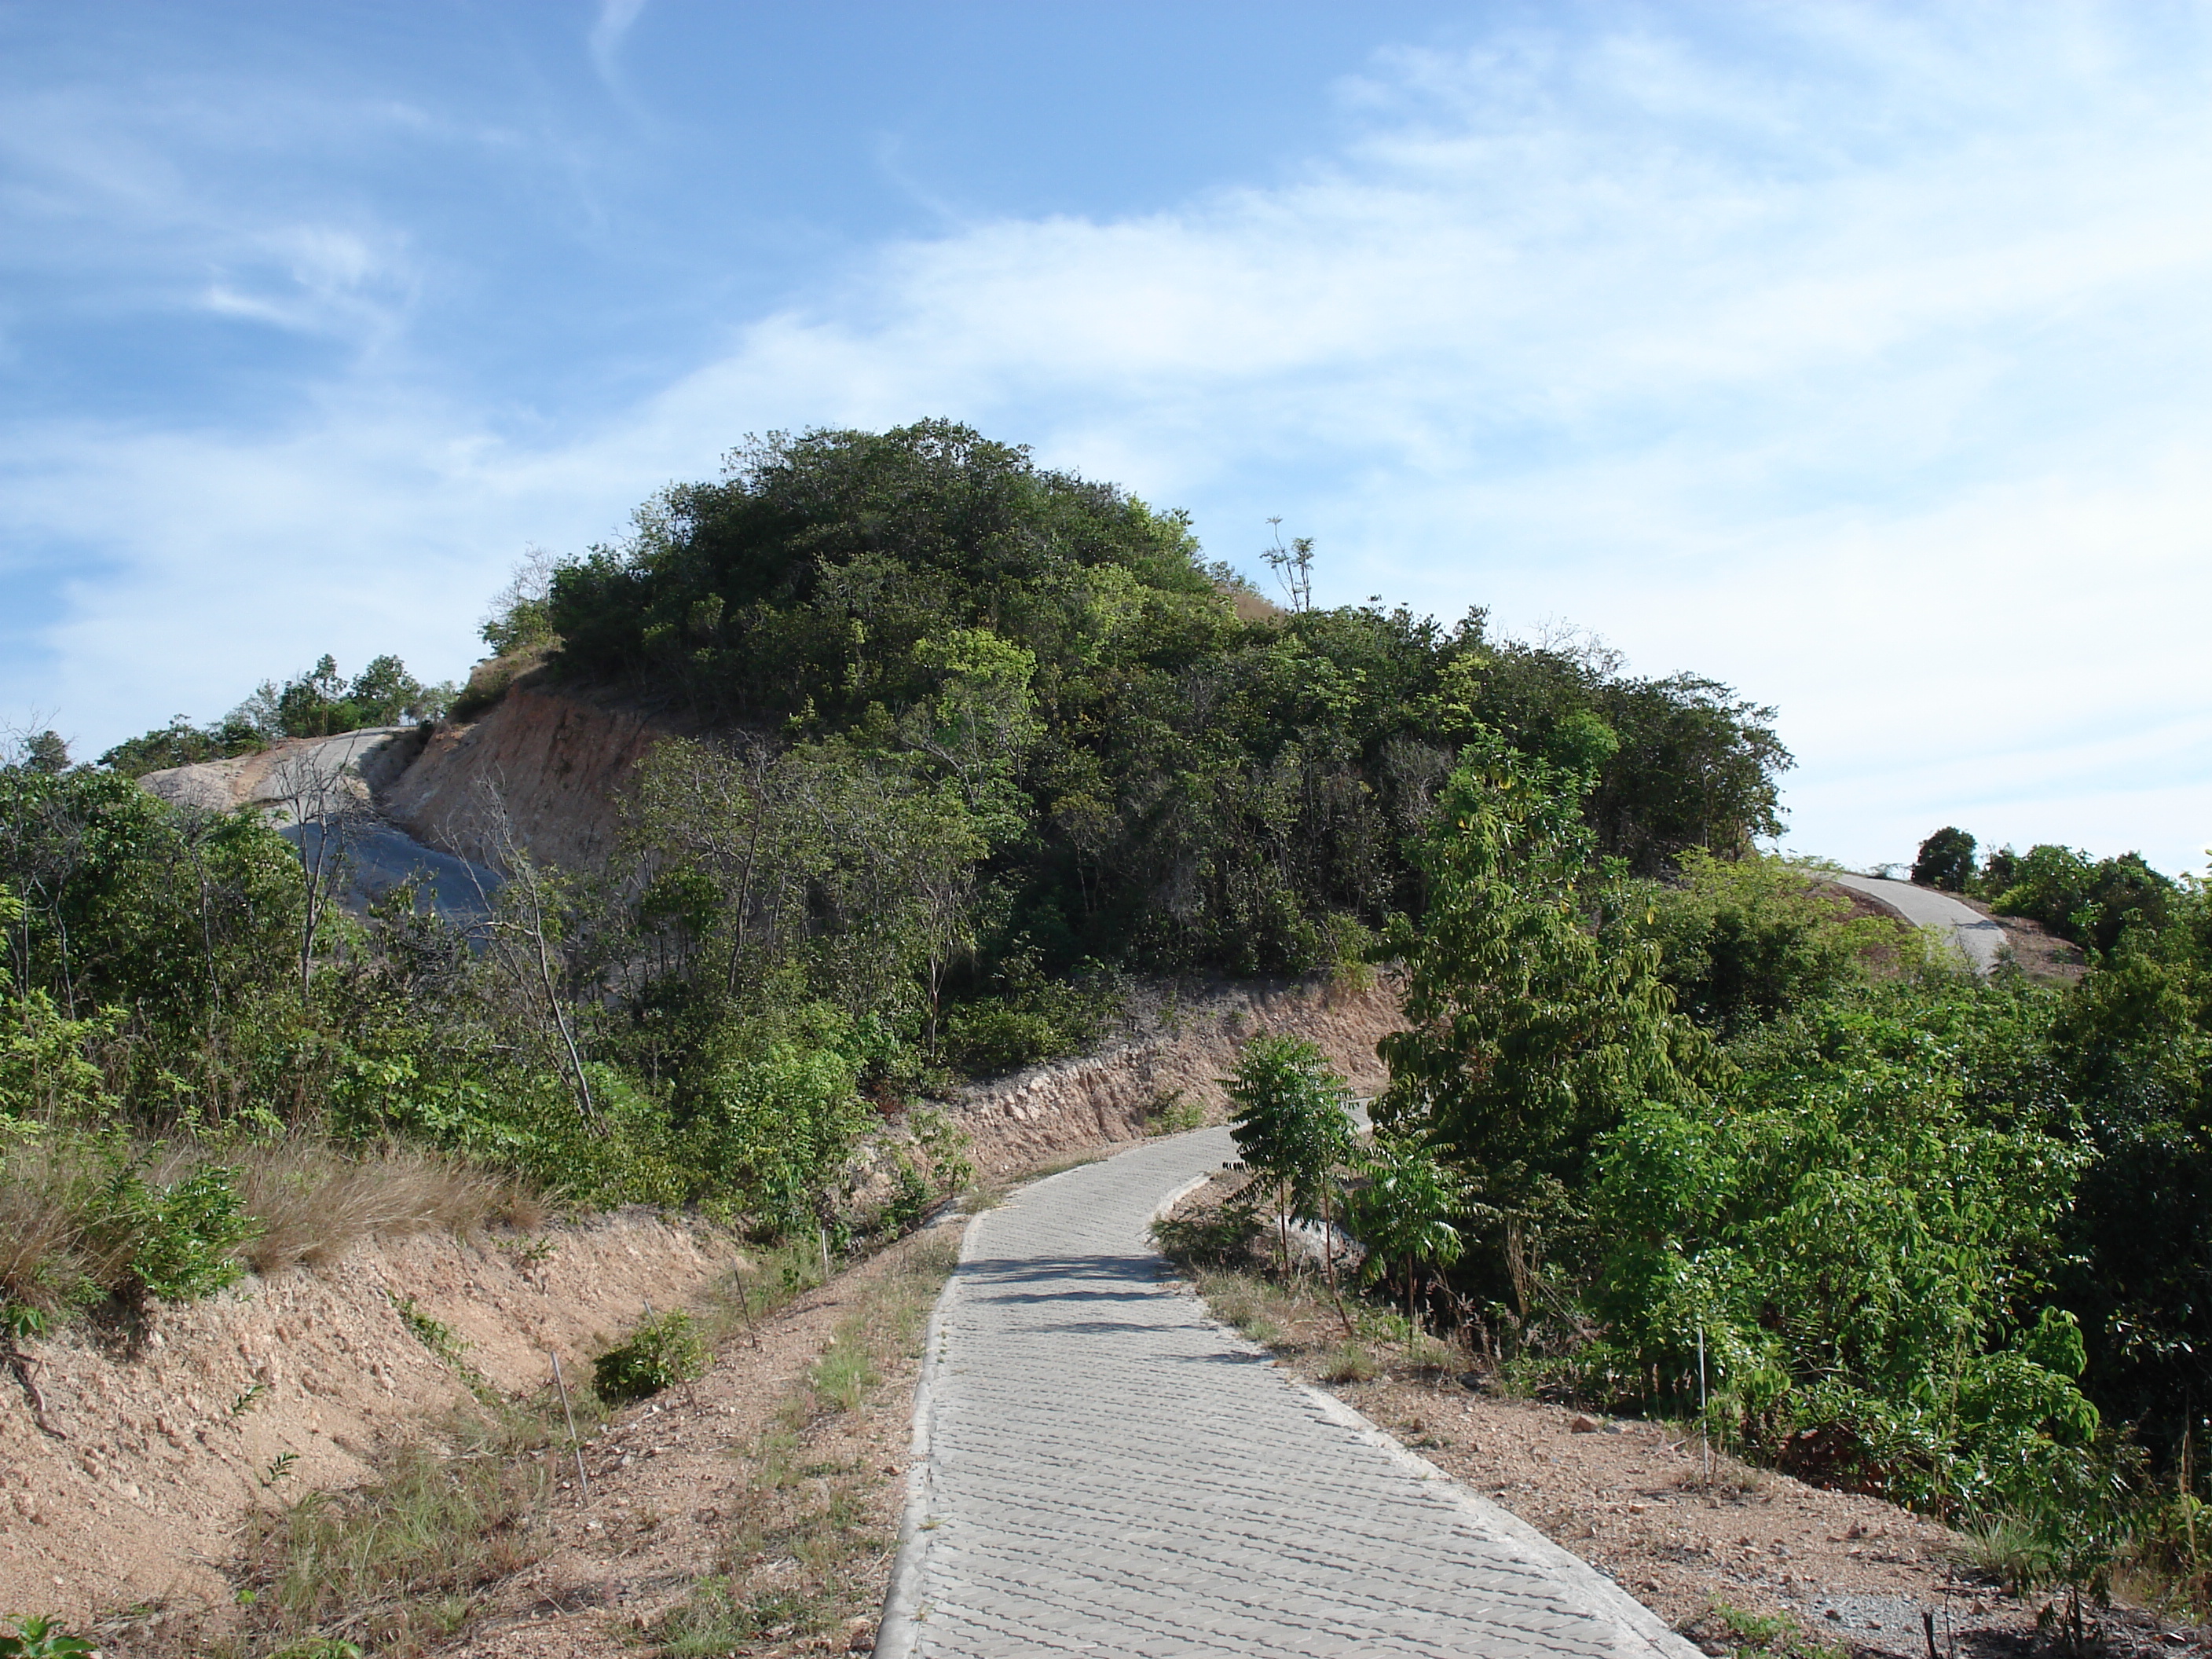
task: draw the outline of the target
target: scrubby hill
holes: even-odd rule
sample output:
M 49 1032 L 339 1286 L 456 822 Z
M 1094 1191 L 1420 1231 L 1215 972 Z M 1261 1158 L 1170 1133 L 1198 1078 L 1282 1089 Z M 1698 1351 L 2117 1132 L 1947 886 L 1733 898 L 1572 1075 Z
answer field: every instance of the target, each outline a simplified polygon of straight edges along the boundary
M 100 1305 L 125 1314 L 222 1290 L 265 1217 L 245 1184 L 246 1149 L 295 1139 L 352 1158 L 394 1140 L 520 1181 L 557 1206 L 678 1206 L 832 1257 L 897 1235 L 1001 1148 L 1030 1152 L 1032 1068 L 1112 1045 L 1220 977 L 1272 976 L 1282 995 L 1368 998 L 1386 967 L 1407 1001 L 1382 1048 L 1379 1146 L 1281 1179 L 1282 1192 L 1369 1204 L 1393 1298 L 1437 1310 L 1518 1381 L 1595 1403 L 1686 1413 L 1702 1351 L 1713 1431 L 1804 1475 L 2016 1528 L 2035 1571 L 2090 1584 L 2122 1557 L 2191 1583 L 2165 1539 L 2192 1537 L 2200 1401 L 2210 1397 L 2212 931 L 2201 886 L 2147 887 L 2123 868 L 2067 921 L 2092 955 L 2077 986 L 1960 979 L 1911 936 L 1825 893 L 1820 871 L 1758 854 L 1788 762 L 1764 709 L 1695 675 L 1639 679 L 1601 647 L 1497 639 L 1479 608 L 1452 626 L 1380 605 L 1314 609 L 1305 545 L 1284 550 L 1287 607 L 1201 557 L 1184 520 L 946 422 L 882 433 L 818 432 L 750 446 L 720 479 L 666 491 L 623 543 L 526 570 L 485 626 L 495 654 L 450 703 L 391 663 L 350 684 L 326 663 L 207 729 L 177 722 L 82 769 L 46 745 L 0 771 L 0 917 L 7 939 L 0 1210 L 49 1218 L 1 1238 L 0 1301 L 19 1342 Z M 211 763 L 233 787 L 365 710 L 404 708 L 421 751 L 369 792 L 384 823 L 490 870 L 483 912 L 461 918 L 405 887 L 344 904 L 346 812 L 269 817 L 132 781 L 153 761 Z M 1183 1072 L 1145 1084 L 1141 1042 L 1103 1069 L 1086 1136 L 1182 1121 Z M 2045 860 L 2046 910 L 2103 868 Z

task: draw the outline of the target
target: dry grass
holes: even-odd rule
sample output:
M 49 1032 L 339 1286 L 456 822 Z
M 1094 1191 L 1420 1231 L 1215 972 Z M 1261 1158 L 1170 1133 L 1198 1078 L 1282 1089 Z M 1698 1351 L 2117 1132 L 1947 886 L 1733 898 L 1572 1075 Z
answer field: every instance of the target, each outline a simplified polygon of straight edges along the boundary
M 43 1144 L 15 1142 L 0 1152 L 0 1304 L 14 1304 L 48 1312 L 77 1300 L 86 1280 L 86 1266 L 77 1253 L 82 1232 L 82 1200 L 77 1190 L 82 1172 L 81 1158 Z
M 0 1302 L 53 1314 L 84 1305 L 128 1284 L 140 1234 L 114 1219 L 111 1187 L 134 1169 L 147 1188 L 159 1192 L 210 1164 L 228 1168 L 255 1235 L 235 1249 L 234 1259 L 264 1276 L 300 1264 L 327 1264 L 363 1239 L 436 1230 L 465 1232 L 498 1221 L 528 1231 L 544 1224 L 544 1206 L 513 1180 L 424 1152 L 391 1146 L 354 1156 L 325 1143 L 302 1139 L 262 1146 L 214 1146 L 191 1141 L 141 1147 L 58 1133 L 41 1139 L 0 1139 Z
M 377 1480 L 355 1492 L 313 1494 L 290 1508 L 258 1516 L 247 1543 L 240 1602 L 246 1609 L 245 1632 L 227 1651 L 238 1656 L 297 1651 L 317 1638 L 349 1640 L 384 1656 L 421 1654 L 464 1632 L 486 1610 L 493 1586 L 543 1556 L 552 1542 L 548 1509 L 563 1431 L 559 1406 L 549 1399 L 465 1414 L 450 1430 L 453 1449 L 443 1455 L 419 1443 L 399 1448 L 382 1458 Z
M 435 1231 L 467 1232 L 497 1220 L 531 1231 L 544 1223 L 543 1208 L 511 1179 L 415 1149 L 387 1146 L 356 1159 L 323 1144 L 297 1139 L 271 1147 L 252 1149 L 236 1161 L 246 1207 L 264 1229 L 241 1252 L 255 1272 L 265 1276 L 295 1265 L 326 1265 L 362 1239 Z

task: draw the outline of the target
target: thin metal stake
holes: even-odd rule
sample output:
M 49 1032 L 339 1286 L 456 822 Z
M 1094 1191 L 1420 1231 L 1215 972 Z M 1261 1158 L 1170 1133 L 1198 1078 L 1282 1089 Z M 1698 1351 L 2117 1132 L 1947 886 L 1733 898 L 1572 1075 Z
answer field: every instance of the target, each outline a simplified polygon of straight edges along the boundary
M 1705 1334 L 1701 1321 L 1698 1334 L 1700 1412 L 1700 1434 L 1703 1454 L 1705 1478 L 1709 1487 L 1712 1473 L 1708 1425 L 1706 1370 Z
M 817 1223 L 817 1239 L 820 1249 L 823 1270 L 825 1282 L 830 1276 L 830 1255 L 828 1251 L 826 1239 L 826 1227 Z
M 557 1352 L 549 1348 L 557 1386 L 562 1401 L 582 1501 L 588 1504 L 590 1500 L 588 1482 L 562 1366 Z

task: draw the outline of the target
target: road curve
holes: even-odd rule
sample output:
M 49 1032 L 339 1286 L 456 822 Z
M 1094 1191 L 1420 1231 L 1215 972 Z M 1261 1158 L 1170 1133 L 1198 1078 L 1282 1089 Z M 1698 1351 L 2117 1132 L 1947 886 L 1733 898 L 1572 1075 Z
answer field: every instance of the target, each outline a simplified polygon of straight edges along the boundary
M 2005 943 L 2002 927 L 1949 895 L 1906 882 L 1854 875 L 1836 875 L 1826 879 L 1879 901 L 1916 926 L 1944 933 L 1959 945 L 1978 972 L 1986 976 L 1994 968 Z
M 1338 1401 L 1299 1385 L 1171 1281 L 1146 1232 L 1155 1214 L 1235 1153 L 1226 1129 L 1162 1139 L 1031 1185 L 969 1224 L 958 1268 L 933 1317 L 916 1418 L 908 1513 L 877 1652 L 879 1659 L 996 1659 L 996 1656 L 1485 1656 L 1486 1659 L 1693 1659 L 1697 1650 L 1601 1574 L 1406 1451 Z

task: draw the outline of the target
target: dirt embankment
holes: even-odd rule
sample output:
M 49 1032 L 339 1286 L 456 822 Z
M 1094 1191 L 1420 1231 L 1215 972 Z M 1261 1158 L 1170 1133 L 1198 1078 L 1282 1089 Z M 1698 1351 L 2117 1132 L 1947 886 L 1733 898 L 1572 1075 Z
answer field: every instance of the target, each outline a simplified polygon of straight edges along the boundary
M 451 1329 L 465 1363 L 502 1394 L 532 1394 L 550 1381 L 552 1350 L 572 1373 L 651 1306 L 666 1308 L 694 1297 L 738 1260 L 732 1243 L 642 1213 L 620 1213 L 531 1238 L 416 1237 L 362 1245 L 328 1268 L 286 1272 L 194 1305 L 157 1309 L 136 1335 L 86 1326 L 26 1346 L 58 1439 L 41 1431 L 15 1377 L 0 1371 L 0 1613 L 58 1613 L 81 1629 L 96 1614 L 149 1603 L 196 1615 L 228 1599 L 225 1577 L 240 1523 L 256 1509 L 362 1482 L 379 1447 L 421 1435 L 466 1396 L 454 1366 L 434 1353 L 403 1315 L 401 1304 Z
M 484 838 L 485 783 L 496 790 L 520 841 L 541 859 L 574 868 L 592 865 L 611 851 L 638 761 L 674 728 L 637 709 L 608 703 L 525 679 L 473 724 L 441 726 L 415 763 L 378 795 L 378 805 L 394 823 L 422 842 L 461 856 L 480 856 Z
M 1092 1053 L 965 1091 L 951 1115 L 970 1138 L 969 1157 L 987 1176 L 1030 1168 L 1069 1152 L 1137 1140 L 1164 1128 L 1221 1121 L 1227 1098 L 1219 1081 L 1233 1069 L 1240 1046 L 1255 1034 L 1292 1035 L 1312 1040 L 1362 1095 L 1375 1093 L 1388 1079 L 1375 1048 L 1380 1038 L 1405 1027 L 1396 993 L 1386 981 L 1358 990 L 1322 981 L 1143 987 L 1133 994 L 1122 1034 Z
M 332 1267 L 280 1273 L 196 1305 L 157 1309 L 137 1334 L 88 1325 L 26 1346 L 58 1439 L 41 1431 L 15 1379 L 0 1371 L 0 1613 L 57 1613 L 77 1627 L 125 1607 L 171 1607 L 188 1624 L 222 1607 L 240 1527 L 255 1510 L 362 1482 L 379 1449 L 432 1431 L 466 1393 L 454 1365 L 432 1350 L 409 1311 L 449 1328 L 467 1364 L 501 1394 L 524 1395 L 546 1386 L 553 1349 L 575 1371 L 647 1310 L 694 1302 L 739 1259 L 731 1241 L 635 1212 L 529 1237 L 416 1237 L 361 1245 Z M 1141 1139 L 1151 1130 L 1221 1115 L 1221 1085 L 1243 1041 L 1263 1031 L 1309 1036 L 1366 1093 L 1382 1081 L 1373 1044 L 1401 1024 L 1392 993 L 1308 983 L 1140 988 L 1123 1033 L 1098 1052 L 971 1090 L 953 1111 L 984 1174 L 1013 1175 L 1072 1152 Z

